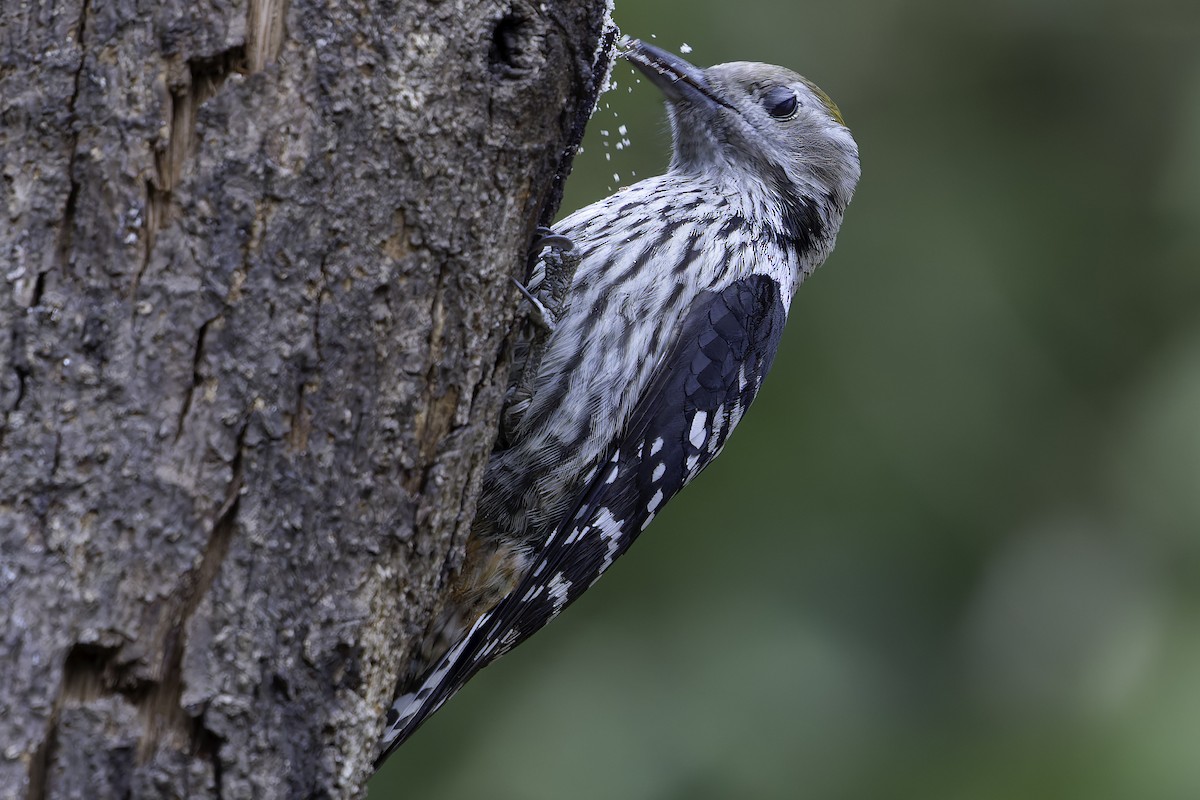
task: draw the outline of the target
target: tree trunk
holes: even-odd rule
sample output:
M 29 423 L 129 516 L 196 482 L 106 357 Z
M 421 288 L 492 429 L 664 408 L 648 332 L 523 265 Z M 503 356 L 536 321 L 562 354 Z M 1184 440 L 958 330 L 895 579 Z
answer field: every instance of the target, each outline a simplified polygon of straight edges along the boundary
M 0 31 L 0 569 L 0 797 L 324 797 L 362 794 L 400 664 L 426 623 L 462 551 L 506 376 L 506 339 L 519 299 L 508 278 L 520 274 L 533 225 L 554 213 L 572 150 L 604 75 L 592 64 L 607 23 L 603 3 L 512 0 L 322 3 L 67 0 L 55 3 L 3 0 Z

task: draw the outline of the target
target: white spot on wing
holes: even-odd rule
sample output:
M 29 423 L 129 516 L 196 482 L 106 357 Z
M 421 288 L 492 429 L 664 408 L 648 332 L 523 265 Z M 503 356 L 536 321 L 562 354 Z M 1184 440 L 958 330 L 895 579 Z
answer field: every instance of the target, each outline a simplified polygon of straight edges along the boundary
M 562 572 L 555 574 L 548 587 L 548 593 L 553 598 L 554 606 L 554 614 L 557 615 L 568 601 L 569 597 L 568 591 L 572 583 L 564 577 Z
M 697 411 L 693 417 L 689 436 L 689 440 L 692 445 L 697 448 L 701 448 L 707 438 L 705 427 L 708 415 L 706 411 Z
M 652 515 L 662 503 L 664 496 L 663 490 L 659 488 L 649 501 L 647 507 L 648 510 Z
M 665 463 L 659 463 L 652 473 L 652 481 L 656 482 L 660 480 L 665 473 L 666 469 Z
M 663 437 L 659 437 L 654 440 L 651 446 L 650 455 L 654 455 L 658 453 L 663 447 L 664 443 Z
M 714 414 L 713 429 L 714 433 L 718 433 L 723 430 L 727 420 L 727 412 L 725 404 L 721 404 L 715 409 Z
M 739 423 L 745 409 L 739 404 L 734 404 L 730 411 L 728 426 L 728 431 L 731 432 Z
M 478 661 L 487 658 L 495 650 L 499 643 L 497 639 L 492 639 L 474 655 L 473 660 Z
M 614 561 L 624 536 L 622 526 L 623 522 L 616 519 L 608 508 L 603 508 L 597 517 L 595 526 L 599 531 L 602 540 L 606 542 L 608 549 L 604 560 L 598 572 L 603 573 Z

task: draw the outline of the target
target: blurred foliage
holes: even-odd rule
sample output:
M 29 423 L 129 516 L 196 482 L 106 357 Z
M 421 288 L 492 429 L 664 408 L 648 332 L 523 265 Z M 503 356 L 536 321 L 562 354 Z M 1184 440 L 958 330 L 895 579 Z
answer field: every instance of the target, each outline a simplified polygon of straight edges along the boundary
M 589 798 L 1200 798 L 1200 194 L 1200 6 L 1193 1 L 1133 3 L 1026 0 L 956 4 L 903 0 L 671 2 L 618 5 L 622 30 L 674 50 L 687 43 L 697 64 L 743 59 L 782 63 L 804 72 L 837 99 L 862 149 L 863 179 L 832 258 L 801 288 L 775 372 L 724 456 L 662 514 L 632 552 L 558 623 L 479 676 L 394 757 L 372 787 L 374 797 Z M 658 94 L 622 63 L 592 125 L 563 209 L 570 210 L 664 167 L 669 142 Z

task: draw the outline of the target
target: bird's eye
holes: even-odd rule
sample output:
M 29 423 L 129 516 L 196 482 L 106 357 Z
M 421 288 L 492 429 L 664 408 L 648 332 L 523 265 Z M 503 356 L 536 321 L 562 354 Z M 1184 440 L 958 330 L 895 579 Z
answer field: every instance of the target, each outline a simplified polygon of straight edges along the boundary
M 771 117 L 778 119 L 789 119 L 795 115 L 799 104 L 798 99 L 794 91 L 788 87 L 778 86 L 768 91 L 763 98 L 763 106 Z

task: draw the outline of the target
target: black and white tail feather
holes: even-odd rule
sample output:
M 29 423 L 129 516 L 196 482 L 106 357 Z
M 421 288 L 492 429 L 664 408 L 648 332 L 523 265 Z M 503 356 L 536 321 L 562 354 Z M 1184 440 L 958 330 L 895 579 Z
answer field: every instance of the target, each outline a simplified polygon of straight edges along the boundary
M 783 68 L 739 62 L 701 70 L 659 49 L 633 41 L 625 55 L 667 95 L 676 146 L 668 174 L 639 183 L 570 216 L 556 230 L 573 241 L 579 261 L 571 292 L 532 375 L 523 375 L 520 413 L 511 416 L 484 478 L 479 511 L 456 596 L 466 598 L 439 623 L 422 658 L 427 667 L 389 711 L 380 763 L 482 668 L 535 633 L 583 593 L 627 549 L 668 501 L 713 461 L 757 394 L 778 347 L 795 287 L 827 256 L 858 177 L 857 149 L 832 101 L 807 80 Z

